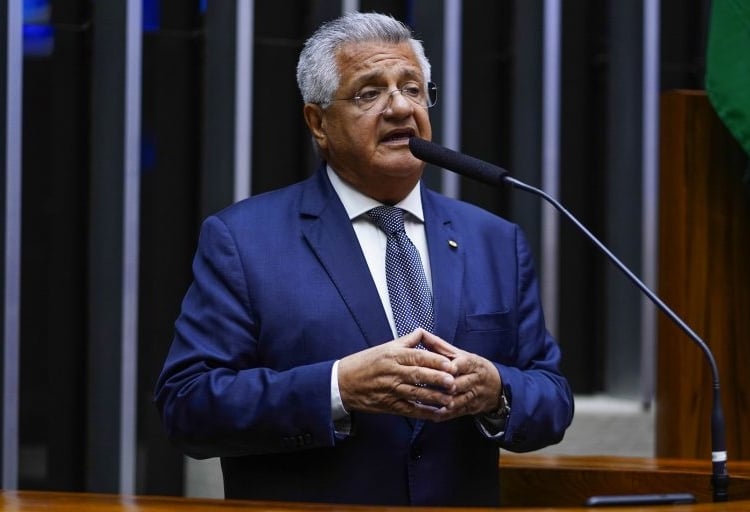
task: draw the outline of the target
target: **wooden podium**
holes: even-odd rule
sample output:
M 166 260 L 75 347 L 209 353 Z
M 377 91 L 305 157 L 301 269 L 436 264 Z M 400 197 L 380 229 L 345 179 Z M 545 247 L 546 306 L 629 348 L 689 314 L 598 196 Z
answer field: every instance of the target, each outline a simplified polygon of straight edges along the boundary
M 711 460 L 634 458 L 628 457 L 595 456 L 551 456 L 528 454 L 502 454 L 500 466 L 501 504 L 513 507 L 577 507 L 581 510 L 588 497 L 602 495 L 639 494 L 692 493 L 698 504 L 674 506 L 668 510 L 750 510 L 750 462 L 735 462 L 730 469 L 729 502 L 712 504 L 712 491 L 710 482 Z M 663 504 L 650 507 L 630 507 L 629 510 L 664 510 Z
M 661 100 L 659 283 L 659 295 L 712 349 L 719 369 L 726 425 L 729 471 L 733 460 L 750 460 L 750 359 L 750 184 L 742 181 L 748 166 L 748 158 L 713 111 L 703 91 L 671 91 L 663 94 Z M 662 457 L 710 458 L 710 420 L 712 400 L 710 370 L 703 352 L 664 315 L 659 314 L 656 404 L 656 455 Z
M 689 505 L 676 505 L 665 508 L 671 511 L 708 512 L 712 511 L 735 512 L 750 510 L 750 462 L 735 463 L 730 486 L 730 502 L 710 503 L 710 462 L 681 459 L 667 460 L 618 457 L 587 457 L 502 454 L 501 461 L 502 510 L 509 512 L 562 509 L 573 512 L 593 509 L 583 507 L 586 498 L 593 495 L 647 493 L 690 492 L 696 496 L 698 503 Z M 0 496 L 0 511 L 31 512 L 43 510 L 47 512 L 180 512 L 239 511 L 254 512 L 329 512 L 358 511 L 362 512 L 469 511 L 496 510 L 476 508 L 455 508 L 387 507 L 240 501 L 140 496 L 128 496 L 28 491 L 1 491 Z M 665 511 L 664 505 L 616 508 L 622 511 Z

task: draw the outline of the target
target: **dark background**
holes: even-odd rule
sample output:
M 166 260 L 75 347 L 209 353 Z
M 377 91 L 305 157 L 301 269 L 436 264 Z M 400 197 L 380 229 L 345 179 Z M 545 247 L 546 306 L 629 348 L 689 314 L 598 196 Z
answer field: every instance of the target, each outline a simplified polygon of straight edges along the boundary
M 91 410 L 96 398 L 94 366 L 104 364 L 101 340 L 94 342 L 96 320 L 120 305 L 98 301 L 99 269 L 110 263 L 96 247 L 109 241 L 97 235 L 112 206 L 106 199 L 108 191 L 120 187 L 98 165 L 107 139 L 99 134 L 101 86 L 97 62 L 114 49 L 101 42 L 110 28 L 99 1 L 51 0 L 47 20 L 26 20 L 49 28 L 41 49 L 28 45 L 24 58 L 20 414 L 20 488 L 98 491 L 91 478 L 92 433 L 111 429 L 106 416 Z M 167 443 L 150 396 L 172 335 L 172 326 L 191 276 L 190 266 L 201 218 L 232 201 L 235 3 L 223 0 L 157 0 L 144 2 L 142 74 L 139 294 L 138 298 L 137 493 L 178 494 L 183 493 L 182 457 Z M 567 0 L 562 3 L 560 200 L 591 229 L 620 250 L 621 257 L 638 272 L 640 265 L 642 4 L 617 0 Z M 532 184 L 539 185 L 541 157 L 542 0 L 466 0 L 463 4 L 461 151 L 503 166 Z M 638 294 L 628 289 L 613 298 L 610 287 L 619 287 L 607 264 L 573 228 L 561 222 L 560 291 L 557 337 L 564 351 L 564 368 L 577 394 L 610 393 L 627 396 L 638 395 Z M 304 179 L 314 169 L 295 78 L 296 59 L 305 39 L 320 22 L 340 14 L 340 1 L 255 1 L 252 192 L 257 193 Z M 706 0 L 662 0 L 660 72 L 661 89 L 702 88 L 708 5 Z M 435 82 L 442 83 L 442 1 L 371 1 L 363 0 L 359 9 L 388 12 L 410 24 L 427 48 Z M 539 247 L 538 199 L 462 181 L 462 198 L 520 222 L 537 251 Z M 631 310 L 632 324 L 612 318 L 612 303 Z M 440 132 L 440 103 L 431 113 L 437 142 Z

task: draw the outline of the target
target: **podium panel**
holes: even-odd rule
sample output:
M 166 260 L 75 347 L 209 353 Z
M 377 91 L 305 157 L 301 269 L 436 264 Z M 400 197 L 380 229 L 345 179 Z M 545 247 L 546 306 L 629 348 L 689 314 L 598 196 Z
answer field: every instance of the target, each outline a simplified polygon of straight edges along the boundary
M 750 462 L 739 463 L 735 465 L 730 486 L 730 502 L 712 503 L 710 499 L 710 462 L 681 459 L 666 460 L 619 457 L 588 457 L 503 454 L 500 467 L 502 511 L 513 512 L 560 509 L 571 512 L 589 510 L 583 506 L 587 497 L 594 495 L 660 493 L 692 493 L 696 498 L 698 503 L 667 508 L 688 512 L 745 512 L 750 509 Z M 347 511 L 370 512 L 464 512 L 475 512 L 497 510 L 492 508 L 377 506 L 367 506 L 204 499 L 27 491 L 0 491 L 0 511 L 31 512 L 42 510 L 49 512 L 175 512 L 183 511 L 200 512 L 230 511 L 261 512 L 340 512 Z M 666 510 L 662 505 L 640 505 L 617 508 L 622 511 L 656 512 Z
M 742 182 L 749 160 L 716 115 L 703 91 L 670 91 L 663 94 L 661 100 L 661 156 L 659 262 L 659 295 L 711 348 L 719 368 L 726 427 L 729 462 L 740 459 L 750 460 L 750 372 L 746 369 L 750 358 L 750 183 Z M 658 314 L 658 353 L 656 393 L 656 453 L 658 457 L 710 458 L 710 418 L 712 395 L 710 367 L 698 347 L 664 315 Z

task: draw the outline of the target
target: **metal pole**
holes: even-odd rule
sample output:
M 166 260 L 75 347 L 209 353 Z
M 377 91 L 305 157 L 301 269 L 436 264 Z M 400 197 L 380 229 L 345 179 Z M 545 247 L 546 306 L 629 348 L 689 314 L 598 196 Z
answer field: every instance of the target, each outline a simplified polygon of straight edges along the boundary
M 560 98 L 560 57 L 561 35 L 561 9 L 560 0 L 545 0 L 544 7 L 543 73 L 542 98 L 543 113 L 542 140 L 542 187 L 553 197 L 559 197 L 560 184 L 559 155 Z M 546 204 L 541 204 L 541 252 L 540 256 L 542 297 L 548 329 L 555 334 L 558 330 L 558 323 L 559 217 L 554 209 Z
M 444 93 L 441 99 L 443 106 L 443 146 L 459 151 L 461 143 L 460 135 L 461 119 L 461 82 L 462 60 L 461 56 L 462 40 L 462 5 L 460 0 L 446 0 L 444 8 L 444 28 L 445 32 L 443 52 L 444 64 Z M 460 197 L 460 180 L 457 174 L 444 170 L 441 174 L 441 185 L 442 193 L 449 197 L 456 198 Z
M 2 377 L 3 406 L 2 411 L 2 489 L 16 489 L 18 485 L 19 365 L 21 244 L 21 212 L 22 167 L 21 163 L 22 129 L 22 79 L 23 75 L 22 56 L 22 10 L 20 2 L 8 1 L 4 4 L 7 11 L 5 70 L 6 86 L 5 109 L 5 142 L 4 255 L 3 298 Z

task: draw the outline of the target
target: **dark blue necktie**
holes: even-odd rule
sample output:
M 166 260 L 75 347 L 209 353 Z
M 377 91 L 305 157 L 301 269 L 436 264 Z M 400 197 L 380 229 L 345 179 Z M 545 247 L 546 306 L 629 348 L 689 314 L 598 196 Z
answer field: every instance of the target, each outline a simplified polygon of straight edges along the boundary
M 402 208 L 381 206 L 370 210 L 366 213 L 372 220 L 387 236 L 386 257 L 386 272 L 388 291 L 398 336 L 402 336 L 419 327 L 431 332 L 433 331 L 433 313 L 432 296 L 418 251 L 405 233 Z

